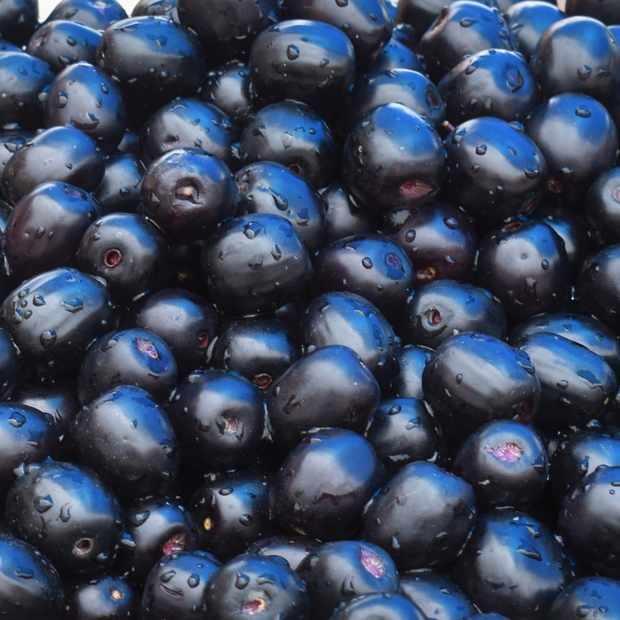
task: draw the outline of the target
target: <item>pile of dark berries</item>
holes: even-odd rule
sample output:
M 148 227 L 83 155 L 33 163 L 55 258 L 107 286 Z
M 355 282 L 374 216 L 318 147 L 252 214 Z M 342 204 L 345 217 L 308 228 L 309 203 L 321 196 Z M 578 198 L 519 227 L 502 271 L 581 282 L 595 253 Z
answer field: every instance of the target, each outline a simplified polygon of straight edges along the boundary
M 42 22 L 37 0 L 2 0 L 0 12 L 0 619 L 22 620 L 620 620 L 620 2 L 614 0 L 550 0 L 139 0 L 130 16 L 116 0 L 62 0 Z

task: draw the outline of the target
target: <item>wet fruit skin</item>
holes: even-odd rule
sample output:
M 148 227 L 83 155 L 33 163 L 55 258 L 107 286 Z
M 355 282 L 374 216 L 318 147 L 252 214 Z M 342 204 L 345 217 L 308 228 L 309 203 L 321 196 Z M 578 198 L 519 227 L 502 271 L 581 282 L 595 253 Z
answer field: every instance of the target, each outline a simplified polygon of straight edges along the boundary
M 568 585 L 570 578 L 569 566 L 562 547 L 549 530 L 537 521 L 524 513 L 513 509 L 496 510 L 483 513 L 478 519 L 476 527 L 461 556 L 457 559 L 452 572 L 454 581 L 482 611 L 491 610 L 506 614 L 517 620 L 545 618 L 557 594 Z
M 35 546 L 3 532 L 0 536 L 0 572 L 3 584 L 3 599 L 0 603 L 0 613 L 17 620 L 25 620 L 36 617 L 42 620 L 55 620 L 59 618 L 63 607 L 64 591 L 61 579 L 57 571 Z
M 391 555 L 400 570 L 406 570 L 428 567 L 440 569 L 451 561 L 453 557 L 463 546 L 475 522 L 477 513 L 474 493 L 470 485 L 463 479 L 441 469 L 435 464 L 425 461 L 416 461 L 406 465 L 395 474 L 374 498 L 365 515 L 363 534 L 365 540 L 381 547 Z
M 265 617 L 277 617 L 283 620 L 303 620 L 308 617 L 309 603 L 306 585 L 292 569 L 280 558 L 273 558 L 256 554 L 244 553 L 231 560 L 218 569 L 210 579 L 205 594 L 204 599 L 208 613 L 208 617 L 214 620 L 230 620 L 262 612 Z
M 446 432 L 460 443 L 466 435 L 485 423 L 495 419 L 514 419 L 526 423 L 537 413 L 541 396 L 541 386 L 533 364 L 526 355 L 502 341 L 476 332 L 467 332 L 447 338 L 432 354 L 423 372 L 422 381 L 425 397 Z
M 324 543 L 311 552 L 299 566 L 298 573 L 306 583 L 311 604 L 311 619 L 327 618 L 341 603 L 349 601 L 357 596 L 374 592 L 397 593 L 399 588 L 399 577 L 396 566 L 388 553 L 373 543 L 353 540 L 341 540 Z
M 99 477 L 87 468 L 68 462 L 47 461 L 43 463 L 30 465 L 11 488 L 6 503 L 6 519 L 9 526 L 16 535 L 39 548 L 63 574 L 84 574 L 102 569 L 111 564 L 118 551 L 123 531 L 123 517 L 120 502 Z
M 308 435 L 292 450 L 279 469 L 275 477 L 270 497 L 270 509 L 277 523 L 293 532 L 314 537 L 323 541 L 343 539 L 352 535 L 360 525 L 362 516 L 361 511 L 365 504 L 380 487 L 385 479 L 385 470 L 367 440 L 354 431 L 334 428 L 320 430 Z
M 286 454 L 302 439 L 305 433 L 313 428 L 331 425 L 363 433 L 379 403 L 380 389 L 376 379 L 353 350 L 345 346 L 333 345 L 320 348 L 305 355 L 286 370 L 274 383 L 266 395 L 266 405 L 270 423 L 273 428 L 275 447 Z

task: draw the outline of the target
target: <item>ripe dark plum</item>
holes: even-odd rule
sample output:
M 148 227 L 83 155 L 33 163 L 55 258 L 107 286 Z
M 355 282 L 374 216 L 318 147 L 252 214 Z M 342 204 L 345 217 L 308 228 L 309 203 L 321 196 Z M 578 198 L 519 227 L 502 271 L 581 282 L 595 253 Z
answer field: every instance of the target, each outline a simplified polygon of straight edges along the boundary
M 424 620 L 427 616 L 412 602 L 406 597 L 397 593 L 376 592 L 357 596 L 350 600 L 342 603 L 331 616 L 331 620 L 363 620 L 371 614 L 378 614 L 387 620 Z
M 331 291 L 351 292 L 362 296 L 372 303 L 387 317 L 393 320 L 401 315 L 408 297 L 415 285 L 415 276 L 412 264 L 403 248 L 391 237 L 379 233 L 348 236 L 325 245 L 313 258 L 314 274 L 310 289 L 317 295 Z
M 491 510 L 479 516 L 472 534 L 463 551 L 453 566 L 452 575 L 455 582 L 482 612 L 495 612 L 504 614 L 512 620 L 545 620 L 556 596 L 569 584 L 571 576 L 569 563 L 562 545 L 542 523 L 524 513 L 514 509 L 507 508 Z
M 354 76 L 356 60 L 353 44 L 345 32 L 332 24 L 311 19 L 287 19 L 270 26 L 259 33 L 252 43 L 248 60 L 252 92 L 258 106 L 288 99 L 304 102 L 321 115 L 327 115 L 340 109 Z
M 13 390 L 10 397 L 12 404 L 27 405 L 51 416 L 61 442 L 60 446 L 62 455 L 69 444 L 68 435 L 70 426 L 81 407 L 77 397 L 77 391 L 74 379 L 57 379 L 43 381 L 39 380 L 21 381 L 16 390 Z
M 294 227 L 286 218 L 273 214 L 248 214 L 229 219 L 210 235 L 202 248 L 200 262 L 211 300 L 220 311 L 238 315 L 243 315 L 274 310 L 293 300 L 303 289 L 312 276 L 313 271 L 309 254 Z
M 322 191 L 321 195 L 326 211 L 324 244 L 355 234 L 373 233 L 381 228 L 380 224 L 381 220 L 380 214 L 360 207 L 354 199 L 345 183 L 340 179 L 336 179 Z
M 333 426 L 353 430 L 361 434 L 367 427 L 379 403 L 380 395 L 379 385 L 370 370 L 362 361 L 358 354 L 347 346 L 331 345 L 316 349 L 297 360 L 273 383 L 266 395 L 266 405 L 276 447 L 288 453 L 303 437 L 306 432 L 318 427 Z
M 578 430 L 568 435 L 560 444 L 553 454 L 551 461 L 549 487 L 558 501 L 562 500 L 567 494 L 600 466 L 620 467 L 620 433 L 617 428 L 604 429 L 593 427 Z
M 52 564 L 41 553 L 35 546 L 3 532 L 0 536 L 0 573 L 2 581 L 2 599 L 0 603 L 0 613 L 15 620 L 31 620 L 35 618 L 42 620 L 58 620 L 63 610 L 64 590 L 60 575 Z
M 319 541 L 303 536 L 292 534 L 280 534 L 261 539 L 253 543 L 248 548 L 246 552 L 269 556 L 278 556 L 285 559 L 291 568 L 296 571 L 303 560 L 321 544 Z
M 46 22 L 62 19 L 71 20 L 82 23 L 97 30 L 104 30 L 110 23 L 127 18 L 127 13 L 118 0 L 99 0 L 99 5 L 94 5 L 90 0 L 62 0 L 56 4 L 48 16 Z
M 394 238 L 406 252 L 414 267 L 417 287 L 419 287 L 436 280 L 447 279 L 463 282 L 469 282 L 473 276 L 478 239 L 474 225 L 456 205 L 440 200 L 432 202 L 421 209 L 414 211 L 394 234 Z
M 403 346 L 399 347 L 396 354 L 396 358 L 399 368 L 399 373 L 394 377 L 389 390 L 384 395 L 397 398 L 417 398 L 424 399 L 424 395 L 422 385 L 422 377 L 425 366 L 434 351 L 430 348 L 417 345 L 406 344 Z
M 508 345 L 504 341 L 476 332 L 466 332 L 452 336 L 439 345 L 426 364 L 422 378 L 425 398 L 438 418 L 443 429 L 454 439 L 458 438 L 461 442 L 467 435 L 487 422 L 498 419 L 513 419 L 526 424 L 537 412 L 541 397 L 541 385 L 534 366 L 525 353 Z
M 369 73 L 381 72 L 399 69 L 405 69 L 425 73 L 426 67 L 420 55 L 416 53 L 417 47 L 410 48 L 403 39 L 399 38 L 397 33 L 399 29 L 395 28 L 392 36 L 367 68 Z
M 38 410 L 31 406 L 14 403 L 0 402 L 0 503 L 3 503 L 11 486 L 19 474 L 20 469 L 32 463 L 42 462 L 49 457 L 57 458 L 59 446 L 59 433 L 51 415 Z
M 601 173 L 614 165 L 618 145 L 617 130 L 611 115 L 603 105 L 588 95 L 577 93 L 560 93 L 543 102 L 532 111 L 525 123 L 525 132 L 536 144 L 542 153 L 547 165 L 549 177 L 549 188 L 560 197 L 563 203 L 578 207 L 590 186 Z
M 362 512 L 366 504 L 385 481 L 386 471 L 369 442 L 356 432 L 346 429 L 330 428 L 308 433 L 290 453 L 276 473 L 270 498 L 270 509 L 277 523 L 292 532 L 313 537 L 321 541 L 335 541 L 348 538 L 358 531 L 363 519 Z
M 563 501 L 558 518 L 558 530 L 568 550 L 581 562 L 593 569 L 598 574 L 616 579 L 620 578 L 620 547 L 618 543 L 618 516 L 620 508 L 619 498 L 615 497 L 620 481 L 620 466 L 599 466 L 595 471 L 580 482 L 567 494 Z M 589 527 L 587 523 L 595 523 L 597 527 Z
M 243 553 L 220 567 L 210 578 L 205 591 L 204 600 L 209 618 L 213 620 L 232 620 L 256 614 L 283 620 L 304 620 L 309 617 L 309 601 L 306 585 L 282 558 L 273 558 L 257 554 Z
M 134 213 L 112 212 L 97 219 L 87 228 L 82 237 L 76 254 L 79 268 L 85 272 L 104 279 L 114 299 L 131 299 L 166 284 L 169 266 L 170 247 L 167 239 L 156 224 L 147 217 Z
M 583 206 L 582 214 L 585 219 L 590 235 L 598 246 L 620 243 L 620 167 L 613 167 L 602 172 L 592 184 L 588 190 Z
M 535 430 L 530 427 L 511 420 L 495 420 L 484 425 L 469 435 L 456 454 L 452 470 L 457 475 L 469 482 L 475 492 L 477 503 L 481 511 L 497 507 L 511 507 L 525 511 L 544 492 L 547 481 L 549 463 L 545 446 Z
M 525 58 L 529 62 L 541 36 L 548 27 L 564 18 L 566 14 L 554 3 L 541 0 L 526 0 L 512 4 L 504 13 L 504 18 L 513 37 L 517 41 L 519 50 Z
M 21 46 L 25 45 L 37 26 L 38 20 L 39 5 L 38 1 L 32 2 L 26 2 L 19 0 L 12 0 L 2 7 L 0 14 L 0 30 L 2 37 L 17 45 Z
M 535 209 L 540 202 L 547 187 L 547 167 L 544 157 L 534 141 L 521 131 L 500 118 L 484 117 L 468 120 L 456 127 L 444 141 L 447 155 L 447 172 L 445 188 L 456 203 L 474 218 L 479 227 L 487 230 L 501 225 L 503 221 L 515 216 L 528 213 Z
M 93 194 L 100 206 L 103 214 L 115 212 L 136 212 L 140 204 L 142 182 L 144 171 L 144 167 L 135 153 L 118 151 L 114 154 L 106 157 L 104 177 Z
M 214 556 L 203 551 L 198 550 L 192 552 L 182 551 L 162 558 L 151 570 L 144 586 L 139 617 L 145 620 L 164 620 L 171 617 L 179 619 L 189 617 L 199 611 L 206 611 L 204 598 L 205 590 L 210 578 L 222 564 Z
M 195 370 L 179 383 L 166 409 L 177 435 L 180 444 L 184 467 L 195 478 L 214 471 L 223 471 L 247 467 L 255 458 L 258 452 L 263 434 L 265 417 L 262 395 L 258 387 L 249 380 L 235 372 L 217 369 Z
M 218 318 L 213 305 L 198 295 L 182 288 L 166 288 L 148 295 L 139 301 L 136 308 L 132 312 L 132 326 L 147 330 L 159 336 L 170 348 L 177 362 L 178 375 L 181 379 L 190 372 L 201 367 L 207 362 L 209 347 L 216 337 L 218 329 Z
M 307 352 L 330 345 L 343 345 L 351 348 L 359 355 L 362 361 L 374 375 L 380 386 L 387 387 L 398 372 L 398 368 L 395 356 L 399 342 L 391 325 L 377 307 L 365 298 L 355 293 L 335 291 L 316 296 L 307 306 L 302 316 L 300 332 L 302 344 Z
M 620 584 L 618 580 L 607 577 L 593 575 L 577 579 L 567 586 L 555 599 L 549 612 L 548 620 L 575 620 L 580 617 L 581 613 L 595 609 L 605 609 L 605 615 L 611 620 L 615 620 L 620 617 Z
M 136 618 L 140 602 L 140 594 L 137 588 L 112 570 L 90 575 L 75 577 L 66 581 L 63 619 L 69 620 L 98 620 L 122 618 Z
M 505 339 L 507 330 L 507 320 L 501 303 L 486 290 L 468 283 L 462 283 L 451 280 L 437 280 L 410 294 L 405 311 L 400 315 L 397 331 L 403 342 L 432 348 L 436 348 L 446 339 L 456 333 L 474 331 L 487 334 L 501 340 Z
M 123 515 L 120 502 L 99 477 L 86 467 L 68 462 L 50 461 L 28 465 L 11 487 L 6 500 L 6 522 L 15 535 L 38 548 L 63 575 L 94 572 L 110 565 L 118 552 L 123 532 Z
M 281 19 L 281 5 L 275 0 L 243 0 L 237 4 L 232 4 L 223 0 L 210 0 L 206 2 L 195 0 L 179 0 L 177 4 L 178 20 L 197 33 L 200 43 L 206 57 L 214 62 L 221 62 L 234 59 L 242 60 L 246 59 L 253 41 L 260 32 Z
M 9 202 L 15 204 L 27 193 L 32 190 L 39 184 L 49 181 L 65 182 L 90 192 L 96 189 L 106 171 L 103 153 L 94 140 L 78 128 L 71 126 L 55 126 L 42 131 L 29 140 L 9 159 L 2 173 L 2 188 L 4 195 Z
M 332 612 L 342 603 L 350 601 L 357 596 L 374 593 L 397 593 L 399 589 L 399 576 L 396 566 L 388 553 L 374 544 L 362 541 L 344 539 L 337 541 L 324 543 L 309 553 L 298 569 L 298 573 L 307 584 L 311 607 L 310 619 L 317 620 L 331 617 Z
M 26 50 L 30 55 L 47 62 L 54 73 L 58 73 L 71 64 L 83 61 L 91 64 L 95 64 L 97 47 L 103 32 L 88 26 L 78 21 L 59 19 L 42 23 L 33 34 L 27 44 Z
M 227 562 L 245 551 L 249 545 L 261 539 L 281 532 L 272 519 L 269 503 L 269 497 L 272 486 L 272 477 L 247 469 L 241 471 L 207 476 L 204 482 L 196 487 L 188 502 L 188 508 L 197 523 L 201 535 L 200 548 L 214 554 L 220 561 Z
M 257 109 L 252 97 L 250 77 L 250 70 L 247 62 L 236 60 L 229 60 L 208 70 L 204 83 L 199 92 L 199 99 L 214 105 L 224 112 L 236 125 L 243 126 Z
M 150 331 L 138 328 L 130 328 L 123 330 L 113 330 L 98 338 L 88 349 L 81 362 L 78 375 L 78 396 L 82 405 L 86 405 L 112 388 L 123 385 L 135 385 L 147 391 L 158 403 L 165 403 L 177 382 L 178 369 L 174 355 L 164 340 Z
M 40 127 L 43 119 L 39 105 L 39 93 L 53 81 L 54 74 L 49 64 L 43 60 L 22 51 L 3 51 L 0 55 L 0 87 L 4 95 L 0 101 L 0 122 L 4 125 L 11 123 L 18 123 L 33 128 Z
M 16 128 L 0 131 L 0 176 L 3 172 L 5 167 L 9 160 L 16 151 L 23 146 L 24 143 L 31 139 L 35 135 L 30 131 Z M 8 210 L 9 205 L 3 201 L 3 212 Z M 2 190 L 0 191 L 0 197 L 5 198 Z M 5 214 L 2 219 L 6 219 Z
M 428 202 L 439 190 L 445 175 L 445 151 L 440 137 L 430 120 L 400 103 L 388 103 L 369 110 L 355 125 L 347 136 L 343 154 L 342 177 L 357 200 L 367 208 L 382 213 L 414 209 Z
M 541 332 L 529 335 L 514 344 L 527 355 L 535 367 L 537 376 L 541 385 L 541 399 L 539 408 L 534 420 L 536 425 L 547 430 L 566 430 L 570 427 L 582 427 L 604 415 L 608 405 L 616 395 L 618 387 L 615 373 L 605 360 L 582 345 L 557 334 Z
M 541 89 L 542 96 L 546 99 L 563 92 L 581 93 L 593 97 L 606 104 L 611 102 L 620 85 L 620 47 L 607 27 L 600 21 L 591 17 L 573 15 L 552 24 L 541 36 L 530 60 L 531 68 Z
M 300 348 L 296 333 L 281 320 L 267 317 L 248 317 L 228 322 L 220 330 L 213 348 L 209 364 L 213 367 L 237 372 L 257 385 L 261 390 L 265 390 L 299 358 Z
M 47 128 L 57 126 L 68 125 L 81 130 L 97 144 L 105 155 L 113 153 L 124 136 L 129 120 L 128 113 L 121 89 L 104 71 L 89 63 L 82 61 L 69 66 L 58 73 L 50 85 L 45 102 L 45 112 L 44 121 Z
M 108 74 L 120 87 L 131 110 L 143 114 L 153 113 L 158 108 L 176 97 L 196 97 L 205 68 L 205 62 L 200 43 L 194 30 L 173 21 L 170 17 L 146 15 L 119 19 L 106 27 L 97 48 L 96 65 Z
M 266 161 L 260 161 L 248 165 L 237 171 L 234 176 L 238 191 L 235 195 L 234 208 L 237 215 L 257 213 L 270 213 L 290 219 L 311 256 L 323 245 L 325 229 L 325 207 L 320 195 L 309 182 L 282 164 Z
M 456 2 L 452 2 L 443 8 L 435 20 L 422 36 L 419 49 L 427 64 L 429 74 L 434 81 L 438 81 L 468 54 L 474 54 L 487 49 L 517 50 L 517 44 L 509 30 L 497 7 L 489 7 L 482 3 L 466 0 Z
M 455 125 L 474 118 L 490 116 L 499 118 L 508 122 L 516 121 L 523 122 L 531 110 L 541 102 L 539 88 L 529 67 L 520 52 L 497 49 L 487 49 L 467 57 L 450 70 L 442 79 L 437 86 L 439 94 L 445 103 L 446 115 L 450 122 Z
M 399 469 L 411 462 L 425 460 L 443 465 L 446 461 L 447 453 L 443 444 L 441 430 L 425 402 L 421 398 L 407 397 L 385 398 L 381 400 L 364 434 L 385 467 L 389 476 L 395 475 Z
M 381 0 L 357 0 L 353 2 L 333 2 L 329 0 L 287 0 L 284 4 L 284 16 L 289 19 L 299 19 L 316 20 L 330 24 L 342 30 L 350 39 L 353 45 L 355 53 L 356 67 L 361 70 L 372 61 L 389 40 L 394 27 L 394 20 L 388 8 L 388 3 Z
M 224 220 L 234 215 L 237 191 L 232 173 L 224 160 L 201 149 L 184 147 L 171 150 L 152 160 L 145 172 L 142 180 L 141 197 L 142 212 L 160 226 L 170 240 L 193 240 L 204 239 Z
M 427 461 L 414 461 L 402 467 L 374 497 L 365 513 L 363 533 L 364 540 L 379 546 L 389 553 L 400 570 L 424 568 L 442 568 L 449 564 L 463 547 L 475 523 L 477 513 L 475 495 L 470 485 L 463 479 Z
M 515 219 L 499 229 L 492 230 L 483 237 L 480 243 L 475 278 L 475 284 L 486 289 L 501 302 L 509 322 L 515 323 L 543 312 L 556 312 L 562 310 L 568 297 L 570 280 L 570 267 L 563 241 L 553 228 L 542 221 L 535 220 Z
M 233 150 L 233 143 L 237 138 L 238 130 L 229 118 L 216 106 L 198 99 L 189 97 L 180 97 L 158 109 L 143 123 L 139 132 L 138 149 L 141 161 L 147 166 L 156 158 L 171 150 L 185 147 L 202 149 L 224 161 L 228 167 L 234 170 L 238 167 Z
M 590 315 L 564 312 L 557 313 L 542 313 L 519 323 L 510 331 L 508 342 L 514 345 L 522 339 L 539 332 L 552 333 L 573 341 L 584 346 L 603 358 L 613 368 L 615 373 L 620 374 L 620 342 L 611 328 Z
M 543 199 L 542 203 L 531 216 L 531 219 L 538 219 L 550 226 L 562 239 L 570 266 L 572 282 L 579 273 L 588 256 L 590 256 L 595 246 L 589 233 L 586 219 L 576 210 L 568 209 L 552 200 L 547 202 Z
M 328 185 L 336 176 L 340 154 L 331 130 L 325 121 L 307 104 L 291 100 L 286 100 L 265 105 L 254 113 L 244 126 L 239 139 L 238 152 L 240 162 L 243 166 L 259 161 L 272 161 L 288 167 L 312 185 L 317 191 Z
M 439 128 L 446 118 L 445 104 L 435 85 L 421 72 L 399 68 L 395 68 L 382 71 L 375 70 L 359 76 L 352 84 L 345 101 L 346 105 L 340 113 L 338 129 L 345 138 L 362 117 L 375 107 L 397 101 L 412 109 L 420 115 L 429 119 L 435 127 Z
M 77 270 L 66 268 L 60 268 L 44 272 L 25 281 L 5 298 L 0 310 L 5 329 L 9 332 L 24 358 L 33 370 L 50 373 L 63 370 L 76 369 L 80 364 L 84 350 L 89 343 L 109 330 L 114 308 L 108 289 L 103 282 Z
M 400 573 L 400 585 L 401 593 L 417 605 L 430 620 L 458 620 L 471 614 L 475 614 L 477 610 L 461 590 L 445 574 L 436 572 L 432 569 L 427 568 L 408 571 Z
M 151 570 L 162 560 L 172 558 L 178 553 L 196 551 L 200 545 L 200 535 L 197 524 L 184 504 L 168 496 L 157 495 L 125 503 L 124 507 L 125 529 L 118 557 L 114 563 L 113 568 L 123 574 L 127 580 L 141 588 L 147 579 Z
M 164 486 L 176 481 L 180 467 L 180 454 L 177 439 L 167 414 L 147 391 L 132 385 L 119 385 L 92 400 L 82 408 L 73 421 L 71 427 L 71 441 L 74 448 L 75 460 L 96 472 L 122 501 L 161 492 Z
M 11 212 L 4 231 L 3 242 L 4 257 L 8 265 L 7 271 L 13 282 L 17 283 L 54 268 L 77 266 L 76 253 L 83 235 L 91 224 L 102 215 L 100 207 L 91 194 L 73 185 L 57 181 L 49 181 L 38 185 L 22 197 Z

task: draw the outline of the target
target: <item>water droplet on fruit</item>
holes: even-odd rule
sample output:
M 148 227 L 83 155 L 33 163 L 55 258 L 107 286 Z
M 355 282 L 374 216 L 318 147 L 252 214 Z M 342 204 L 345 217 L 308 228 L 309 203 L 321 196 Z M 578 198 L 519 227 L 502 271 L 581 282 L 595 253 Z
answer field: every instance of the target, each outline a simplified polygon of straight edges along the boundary
M 286 50 L 287 57 L 291 60 L 295 60 L 296 59 L 300 56 L 300 52 L 298 47 L 294 45 L 289 45 Z
M 517 549 L 517 551 L 526 557 L 533 559 L 537 561 L 541 561 L 542 557 L 538 551 L 533 548 L 522 541 L 520 546 Z
M 248 514 L 244 514 L 239 517 L 239 521 L 242 525 L 247 526 L 249 526 L 253 524 L 253 517 Z
M 176 570 L 171 570 L 164 573 L 160 576 L 160 580 L 164 583 L 168 583 L 169 582 L 173 579 L 176 574 Z
M 487 150 L 487 146 L 482 144 L 483 145 L 478 145 L 475 150 L 476 154 L 481 156 L 482 155 L 486 154 Z
M 74 298 L 76 299 L 66 300 L 61 302 L 61 305 L 69 312 L 73 314 L 78 312 L 82 310 L 84 306 L 83 301 L 78 298 Z
M 361 262 L 363 267 L 367 269 L 371 269 L 373 266 L 373 262 L 371 258 L 369 257 L 364 257 Z
M 73 502 L 69 502 L 62 505 L 60 510 L 60 514 L 59 515 L 62 522 L 67 523 L 71 518 L 71 514 L 70 510 Z
M 468 28 L 477 23 L 477 20 L 476 20 L 472 18 L 464 18 L 459 21 L 461 27 Z
M 511 91 L 514 92 L 518 90 L 523 86 L 524 82 L 523 76 L 519 70 L 513 65 L 507 64 L 505 72 L 506 84 Z
M 189 577 L 187 581 L 188 585 L 190 588 L 194 588 L 198 586 L 201 582 L 200 575 L 196 573 L 192 573 Z
M 57 335 L 54 330 L 50 329 L 51 330 L 45 330 L 41 333 L 40 338 L 40 342 L 44 349 L 52 347 L 56 341 Z
M 9 416 L 8 421 L 10 425 L 16 428 L 23 426 L 27 422 L 26 417 L 22 414 L 18 412 L 14 412 Z
M 478 67 L 474 62 L 467 67 L 465 71 L 465 75 L 471 75 Z M 477 100 L 471 100 L 475 101 L 474 106 L 477 104 Z M 471 101 L 470 105 L 472 105 Z
M 136 527 L 140 526 L 148 519 L 150 515 L 150 511 L 146 510 L 137 513 L 131 514 L 129 518 L 130 522 Z
M 591 111 L 588 107 L 584 105 L 581 105 L 576 108 L 575 113 L 578 116 L 582 118 L 589 118 L 591 115 Z
M 293 138 L 292 134 L 288 132 L 284 132 L 281 137 L 282 146 L 286 149 L 290 148 L 292 146 L 293 142 Z
M 412 229 L 409 229 L 405 234 L 405 242 L 410 243 L 414 241 L 416 237 L 416 231 Z
M 477 173 L 479 172 L 481 167 L 480 166 L 479 164 L 474 164 L 471 169 L 473 173 Z
M 235 583 L 235 587 L 238 589 L 243 589 L 248 585 L 250 581 L 250 577 L 240 572 L 236 573 Z
M 33 297 L 32 302 L 34 306 L 40 307 L 46 304 L 44 297 L 36 293 Z
M 232 487 L 226 487 L 221 489 L 218 492 L 220 495 L 225 496 L 229 495 L 234 492 Z
M 592 72 L 592 68 L 587 65 L 583 65 L 577 69 L 578 77 L 583 81 L 587 81 L 590 76 Z

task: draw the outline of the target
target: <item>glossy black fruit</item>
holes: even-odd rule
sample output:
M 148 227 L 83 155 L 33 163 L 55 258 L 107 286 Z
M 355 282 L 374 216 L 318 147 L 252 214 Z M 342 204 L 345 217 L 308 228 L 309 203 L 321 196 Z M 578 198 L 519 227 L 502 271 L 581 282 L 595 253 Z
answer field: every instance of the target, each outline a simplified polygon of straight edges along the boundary
M 463 479 L 441 469 L 435 464 L 425 461 L 417 461 L 405 465 L 387 483 L 374 498 L 365 514 L 363 535 L 366 540 L 381 547 L 390 554 L 399 569 L 404 570 L 428 567 L 443 568 L 462 549 L 475 522 L 477 513 L 474 493 L 470 485 Z
M 349 537 L 356 532 L 362 522 L 364 506 L 385 481 L 385 470 L 368 441 L 354 431 L 334 428 L 318 430 L 306 436 L 291 452 L 276 474 L 270 500 L 270 509 L 277 522 L 288 530 L 324 541 L 338 540 Z
M 123 531 L 123 516 L 119 501 L 99 477 L 86 467 L 67 462 L 46 461 L 42 463 L 29 465 L 12 486 L 6 499 L 6 521 L 15 535 L 35 546 L 64 574 L 95 572 L 111 564 L 118 551 Z

